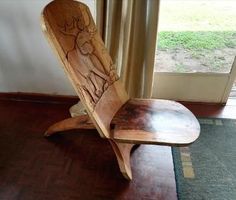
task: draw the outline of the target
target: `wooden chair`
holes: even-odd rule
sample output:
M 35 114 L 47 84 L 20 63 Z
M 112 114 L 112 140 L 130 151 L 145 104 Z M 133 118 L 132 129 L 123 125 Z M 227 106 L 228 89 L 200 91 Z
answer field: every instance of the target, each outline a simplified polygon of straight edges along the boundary
M 96 28 L 95 24 L 88 8 L 85 4 L 75 1 L 61 0 L 57 0 L 48 4 L 44 9 L 42 13 L 42 27 L 48 39 L 62 63 L 66 72 L 72 83 L 84 107 L 86 108 L 87 114 L 82 115 L 66 119 L 53 125 L 47 130 L 45 135 L 49 136 L 57 132 L 73 129 L 94 129 L 96 128 L 101 137 L 109 141 L 116 155 L 120 169 L 126 179 L 132 179 L 130 163 L 130 152 L 132 147 L 136 144 L 145 144 L 166 145 L 170 146 L 179 145 L 187 145 L 193 142 L 198 138 L 200 131 L 200 127 L 198 122 L 194 115 L 186 108 L 182 105 L 174 101 L 153 99 L 130 99 L 125 90 L 117 74 L 113 63 Z

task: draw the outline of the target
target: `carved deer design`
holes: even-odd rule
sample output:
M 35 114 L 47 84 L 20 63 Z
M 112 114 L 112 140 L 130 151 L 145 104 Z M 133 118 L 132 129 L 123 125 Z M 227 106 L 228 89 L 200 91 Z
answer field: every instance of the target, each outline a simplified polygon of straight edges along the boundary
M 86 9 L 81 8 L 81 11 L 85 17 L 78 16 L 78 17 L 74 16 L 70 19 L 64 22 L 63 26 L 59 26 L 60 32 L 64 35 L 69 36 L 73 38 L 73 47 L 66 52 L 66 57 L 69 61 L 71 54 L 72 59 L 78 58 L 79 60 L 75 63 L 80 63 L 80 67 L 75 67 L 80 76 L 81 80 L 81 84 L 80 88 L 85 92 L 83 92 L 89 99 L 93 108 L 94 108 L 96 104 L 99 100 L 106 89 L 114 82 L 119 79 L 118 78 L 111 59 L 110 66 L 108 70 L 105 68 L 95 50 L 93 42 L 93 38 L 97 31 L 94 25 L 90 23 L 90 17 Z M 76 54 L 80 56 L 76 56 Z

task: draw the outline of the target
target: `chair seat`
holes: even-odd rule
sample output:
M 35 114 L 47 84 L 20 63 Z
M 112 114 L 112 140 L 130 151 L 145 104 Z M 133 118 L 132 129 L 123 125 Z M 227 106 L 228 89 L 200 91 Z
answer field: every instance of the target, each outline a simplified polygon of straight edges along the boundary
M 155 144 L 172 145 L 184 145 L 189 144 L 195 141 L 198 137 L 200 133 L 200 126 L 197 119 L 195 117 L 188 109 L 179 103 L 174 101 L 155 99 L 131 99 L 117 112 L 112 121 L 114 128 L 111 138 L 120 142 L 137 143 Z

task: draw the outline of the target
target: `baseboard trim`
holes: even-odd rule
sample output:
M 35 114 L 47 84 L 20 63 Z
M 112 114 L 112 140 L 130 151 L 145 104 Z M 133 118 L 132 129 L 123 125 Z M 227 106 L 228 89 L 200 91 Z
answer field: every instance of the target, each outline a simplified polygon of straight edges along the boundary
M 68 95 L 56 95 L 37 93 L 33 93 L 15 92 L 12 92 L 8 93 L 0 93 L 0 100 L 13 101 L 24 101 L 29 102 L 48 103 L 52 103 L 69 104 L 76 104 L 79 100 L 80 99 L 76 96 Z
M 225 106 L 226 104 L 227 103 L 222 103 L 208 102 L 198 102 L 184 101 L 177 101 L 180 103 L 184 105 L 190 105 L 188 104 L 193 105 L 202 105 L 217 106 Z
M 79 100 L 78 96 L 68 95 L 57 95 L 51 94 L 35 93 L 15 92 L 3 93 L 5 92 L 0 92 L 0 100 L 13 101 L 25 101 L 32 102 L 47 103 L 51 103 L 70 104 L 76 104 Z M 184 105 L 189 105 L 187 104 L 196 105 L 202 105 L 223 106 L 226 104 L 220 103 L 200 102 L 194 102 L 182 101 L 178 101 Z

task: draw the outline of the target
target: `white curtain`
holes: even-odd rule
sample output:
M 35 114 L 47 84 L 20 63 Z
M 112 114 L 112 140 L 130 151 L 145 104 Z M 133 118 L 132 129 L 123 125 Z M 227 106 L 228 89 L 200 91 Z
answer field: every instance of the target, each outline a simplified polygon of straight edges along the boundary
M 151 97 L 153 80 L 154 62 L 156 43 L 157 30 L 159 7 L 159 0 L 97 0 L 97 22 L 98 28 L 111 55 L 117 67 L 117 70 L 122 80 L 127 91 L 131 97 L 138 97 L 149 98 Z

